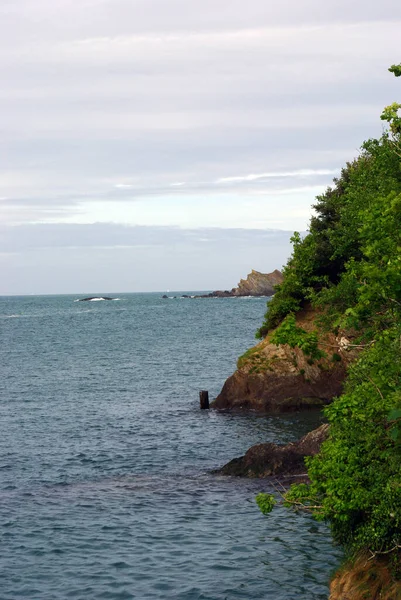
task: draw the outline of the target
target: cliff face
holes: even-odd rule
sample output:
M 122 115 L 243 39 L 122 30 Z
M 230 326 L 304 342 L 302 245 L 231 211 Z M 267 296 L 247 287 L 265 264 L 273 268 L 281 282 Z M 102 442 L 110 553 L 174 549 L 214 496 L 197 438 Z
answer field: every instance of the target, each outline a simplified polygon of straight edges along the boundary
M 271 343 L 269 336 L 245 353 L 238 361 L 238 369 L 225 383 L 221 392 L 212 404 L 213 408 L 222 409 L 247 408 L 271 412 L 280 412 L 309 407 L 324 405 L 341 393 L 347 364 L 357 356 L 355 350 L 350 349 L 347 338 L 341 335 L 321 334 L 319 347 L 326 352 L 327 356 L 319 360 L 312 361 L 298 348 L 293 349 L 286 345 L 277 346 Z M 316 330 L 315 319 L 317 315 L 312 309 L 307 309 L 297 314 L 297 325 L 308 331 Z
M 275 290 L 275 286 L 283 282 L 283 276 L 281 272 L 277 270 L 267 274 L 252 270 L 246 279 L 241 279 L 237 287 L 232 289 L 231 291 L 227 290 L 223 291 L 219 289 L 208 294 L 193 297 L 197 298 L 215 298 L 250 296 L 272 296 Z
M 254 270 L 253 269 L 246 279 L 241 279 L 237 287 L 232 289 L 231 294 L 234 296 L 270 296 L 274 294 L 274 287 L 283 282 L 283 277 L 280 271 L 276 270 L 268 274 L 264 274 Z

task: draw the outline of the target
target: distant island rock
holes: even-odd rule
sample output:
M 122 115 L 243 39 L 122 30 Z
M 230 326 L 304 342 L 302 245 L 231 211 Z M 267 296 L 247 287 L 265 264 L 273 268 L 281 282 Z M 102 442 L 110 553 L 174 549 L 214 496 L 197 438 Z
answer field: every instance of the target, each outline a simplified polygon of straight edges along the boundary
M 276 286 L 283 282 L 283 275 L 279 270 L 275 270 L 271 273 L 267 274 L 252 270 L 246 279 L 241 279 L 237 287 L 234 288 L 230 291 L 226 290 L 224 291 L 218 290 L 205 295 L 197 296 L 202 298 L 213 297 L 233 297 L 256 296 L 273 296 L 275 287 Z
M 78 301 L 97 301 L 106 300 L 112 301 L 110 300 L 115 300 L 115 298 L 109 297 L 85 297 L 87 298 L 78 299 Z

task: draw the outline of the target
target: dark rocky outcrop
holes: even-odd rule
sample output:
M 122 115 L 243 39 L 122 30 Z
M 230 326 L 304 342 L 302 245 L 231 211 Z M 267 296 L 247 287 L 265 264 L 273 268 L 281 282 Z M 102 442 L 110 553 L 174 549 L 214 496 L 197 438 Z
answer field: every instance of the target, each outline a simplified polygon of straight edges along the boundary
M 272 443 L 264 443 L 253 446 L 248 450 L 244 456 L 234 459 L 217 471 L 215 472 L 223 475 L 240 476 L 244 477 L 259 478 L 274 476 L 298 475 L 305 474 L 304 456 L 313 456 L 318 453 L 323 442 L 327 438 L 329 426 L 325 424 L 310 432 L 298 441 L 284 445 L 279 445 Z
M 297 348 L 293 349 L 286 345 L 277 346 L 271 343 L 269 336 L 248 351 L 238 360 L 236 372 L 228 378 L 216 400 L 211 404 L 214 409 L 232 409 L 247 408 L 268 412 L 282 412 L 324 405 L 341 393 L 348 363 L 354 359 L 356 352 L 349 346 L 347 337 L 322 332 L 319 336 L 319 348 L 326 352 L 326 357 L 313 361 Z M 309 308 L 297 314 L 297 325 L 307 331 L 316 330 L 315 320 L 318 314 Z

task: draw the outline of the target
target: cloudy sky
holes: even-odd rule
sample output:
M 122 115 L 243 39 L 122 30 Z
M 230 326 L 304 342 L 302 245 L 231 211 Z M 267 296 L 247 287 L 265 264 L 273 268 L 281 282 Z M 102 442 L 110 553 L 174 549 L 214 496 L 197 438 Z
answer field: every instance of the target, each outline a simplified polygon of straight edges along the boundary
M 230 288 L 253 268 L 267 272 L 284 264 L 290 252 L 289 237 L 294 230 L 306 230 L 315 196 L 325 189 L 344 162 L 356 156 L 363 139 L 381 134 L 380 112 L 385 105 L 401 98 L 400 82 L 387 72 L 388 65 L 400 62 L 401 3 L 396 0 L 212 0 L 0 0 L 0 294 L 179 290 Z

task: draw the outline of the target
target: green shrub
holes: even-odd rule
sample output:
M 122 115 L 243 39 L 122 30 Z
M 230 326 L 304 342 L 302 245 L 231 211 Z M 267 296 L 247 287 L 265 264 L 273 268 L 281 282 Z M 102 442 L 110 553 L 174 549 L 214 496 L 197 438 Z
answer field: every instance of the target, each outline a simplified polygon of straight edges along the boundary
M 325 356 L 325 352 L 319 349 L 318 344 L 318 335 L 316 331 L 308 332 L 296 325 L 296 320 L 294 315 L 290 313 L 282 322 L 271 337 L 271 343 L 278 345 L 285 344 L 289 345 L 292 349 L 296 347 L 301 349 L 305 355 L 317 360 Z
M 334 538 L 350 550 L 368 548 L 375 552 L 387 552 L 401 544 L 401 449 L 399 428 L 401 419 L 401 351 L 400 346 L 401 326 L 397 325 L 378 336 L 374 344 L 369 347 L 351 369 L 344 394 L 325 410 L 330 426 L 330 439 L 323 444 L 320 454 L 315 457 L 306 459 L 311 485 L 294 486 L 287 495 L 287 502 L 314 506 L 313 512 L 317 518 L 329 521 Z
M 374 553 L 384 554 L 399 563 L 401 551 L 401 129 L 400 104 L 394 103 L 384 110 L 381 118 L 389 123 L 389 131 L 378 140 L 369 140 L 363 144 L 360 156 L 344 168 L 332 187 L 319 197 L 315 206 L 316 215 L 311 219 L 310 232 L 303 240 L 296 233 L 293 239 L 293 253 L 284 271 L 284 281 L 273 298 L 259 334 L 264 336 L 268 330 L 279 325 L 271 340 L 301 348 L 309 357 L 308 362 L 317 358 L 317 338 L 296 326 L 294 313 L 308 302 L 319 308 L 321 325 L 330 330 L 351 329 L 359 335 L 358 343 L 363 350 L 355 363 L 350 367 L 344 391 L 325 411 L 330 427 L 330 435 L 317 456 L 306 459 L 310 483 L 292 486 L 286 496 L 287 505 L 312 511 L 316 518 L 329 521 L 334 538 L 350 551 L 368 549 Z M 390 70 L 397 76 L 401 76 L 401 65 L 393 65 Z M 332 362 L 338 362 L 342 358 L 334 352 Z
M 260 492 L 255 498 L 255 500 L 259 508 L 263 514 L 267 514 L 271 512 L 273 509 L 276 503 L 276 501 L 273 495 L 266 493 Z

